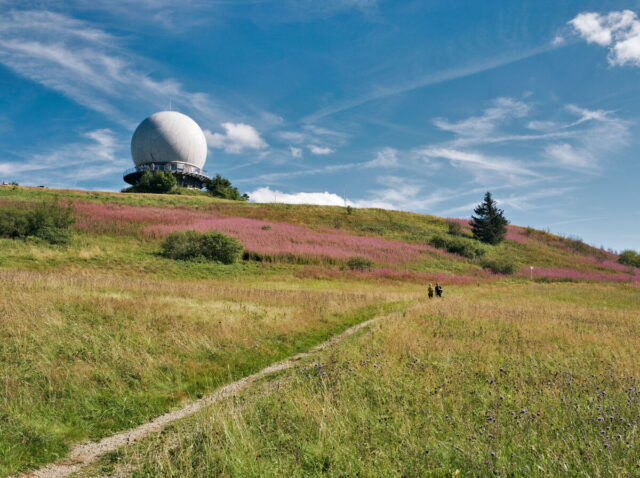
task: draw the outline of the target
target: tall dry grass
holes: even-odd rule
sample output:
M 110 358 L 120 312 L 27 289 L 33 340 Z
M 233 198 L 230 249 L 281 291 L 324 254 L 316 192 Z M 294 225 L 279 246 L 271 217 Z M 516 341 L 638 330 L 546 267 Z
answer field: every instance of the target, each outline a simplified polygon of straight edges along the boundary
M 640 304 L 636 287 L 603 284 L 519 285 L 497 284 L 469 287 L 440 300 L 426 302 L 379 325 L 370 334 L 357 337 L 320 356 L 299 371 L 216 406 L 139 445 L 122 450 L 88 472 L 86 476 L 107 475 L 125 469 L 132 476 L 204 477 L 209 476 L 399 476 L 633 476 L 639 470 L 640 444 L 640 362 L 636 359 L 640 338 Z
M 0 270 L 0 475 L 16 472 L 63 456 L 72 442 L 89 438 L 93 439 L 136 425 L 162 413 L 183 400 L 199 396 L 226 382 L 248 374 L 272 362 L 324 340 L 328 336 L 374 314 L 379 303 L 400 298 L 400 293 L 386 297 L 372 288 L 309 288 L 309 284 L 271 283 L 262 285 L 241 282 L 160 280 L 142 276 L 101 274 L 94 271 L 44 272 Z

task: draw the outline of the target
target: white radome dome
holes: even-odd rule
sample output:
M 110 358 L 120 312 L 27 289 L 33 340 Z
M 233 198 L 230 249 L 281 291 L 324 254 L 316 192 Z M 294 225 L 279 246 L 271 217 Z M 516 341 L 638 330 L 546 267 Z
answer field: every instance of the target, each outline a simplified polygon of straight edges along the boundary
M 140 123 L 136 129 L 131 140 L 131 154 L 135 166 L 153 163 L 157 164 L 175 162 L 186 163 L 200 169 L 204 167 L 207 154 L 207 143 L 203 132 L 196 122 L 184 114 L 174 111 L 162 111 L 153 114 Z

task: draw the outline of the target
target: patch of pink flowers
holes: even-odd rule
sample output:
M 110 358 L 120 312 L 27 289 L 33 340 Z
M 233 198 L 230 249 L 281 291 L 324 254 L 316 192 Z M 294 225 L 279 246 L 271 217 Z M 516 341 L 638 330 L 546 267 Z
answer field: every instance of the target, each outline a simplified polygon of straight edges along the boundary
M 507 232 L 505 238 L 509 240 L 523 244 L 526 244 L 529 240 L 525 234 L 523 229 L 519 227 L 508 225 L 507 228 Z
M 214 217 L 196 221 L 183 225 L 159 225 L 146 227 L 146 232 L 153 237 L 162 237 L 176 230 L 192 229 L 202 231 L 215 230 L 236 237 L 245 247 L 248 252 L 276 257 L 289 255 L 318 258 L 326 257 L 345 259 L 355 256 L 365 257 L 377 263 L 399 265 L 414 262 L 419 259 L 422 253 L 436 250 L 430 246 L 364 236 L 355 236 L 339 230 L 324 229 L 317 231 L 306 227 L 283 223 L 268 222 L 249 218 L 233 217 Z
M 77 213 L 75 228 L 96 233 L 127 234 L 138 232 L 147 225 L 166 224 L 175 225 L 187 223 L 205 217 L 203 213 L 186 209 L 179 209 L 148 207 L 107 205 L 98 203 L 74 203 L 73 207 Z

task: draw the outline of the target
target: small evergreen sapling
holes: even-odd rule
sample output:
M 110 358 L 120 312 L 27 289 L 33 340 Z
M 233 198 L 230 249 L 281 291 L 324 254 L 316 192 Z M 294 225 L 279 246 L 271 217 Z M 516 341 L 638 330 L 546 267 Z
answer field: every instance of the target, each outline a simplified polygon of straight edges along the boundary
M 492 198 L 491 193 L 487 192 L 482 203 L 477 206 L 474 210 L 475 215 L 471 219 L 470 224 L 472 231 L 474 237 L 478 240 L 485 243 L 495 245 L 501 242 L 504 238 L 506 234 L 508 221 L 504 216 L 503 210 L 497 208 L 497 204 Z

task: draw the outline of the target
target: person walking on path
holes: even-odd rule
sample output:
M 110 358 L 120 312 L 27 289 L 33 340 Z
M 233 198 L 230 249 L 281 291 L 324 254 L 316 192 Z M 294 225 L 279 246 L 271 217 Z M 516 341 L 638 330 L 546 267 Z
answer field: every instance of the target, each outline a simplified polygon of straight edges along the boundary
M 431 283 L 429 283 L 427 291 L 428 293 L 428 297 L 429 299 L 433 298 L 434 292 L 434 291 L 433 287 Z
M 437 283 L 436 282 L 435 291 L 436 296 L 441 298 L 442 296 L 443 290 L 442 286 Z

